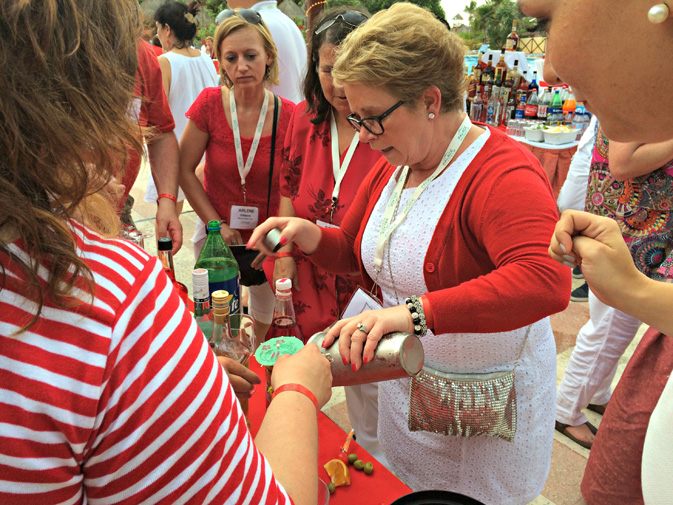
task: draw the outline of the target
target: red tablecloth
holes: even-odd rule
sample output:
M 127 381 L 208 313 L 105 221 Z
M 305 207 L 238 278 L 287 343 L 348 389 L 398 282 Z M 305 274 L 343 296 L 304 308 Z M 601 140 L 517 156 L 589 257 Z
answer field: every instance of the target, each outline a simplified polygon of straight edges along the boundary
M 407 486 L 354 441 L 350 444 L 349 453 L 355 453 L 365 462 L 371 462 L 375 465 L 373 474 L 368 476 L 350 466 L 351 480 L 351 486 L 339 486 L 330 499 L 330 505 L 388 505 L 401 496 L 411 493 L 411 489 Z M 344 431 L 323 413 L 319 411 L 318 416 L 319 450 L 318 459 L 319 463 L 318 476 L 328 484 L 329 478 L 322 465 L 331 459 L 336 457 L 347 436 Z M 263 383 L 257 386 L 253 395 L 249 402 L 249 416 L 253 437 L 257 434 L 266 409 L 265 398 L 265 377 L 264 368 L 251 358 L 249 367 L 259 375 Z

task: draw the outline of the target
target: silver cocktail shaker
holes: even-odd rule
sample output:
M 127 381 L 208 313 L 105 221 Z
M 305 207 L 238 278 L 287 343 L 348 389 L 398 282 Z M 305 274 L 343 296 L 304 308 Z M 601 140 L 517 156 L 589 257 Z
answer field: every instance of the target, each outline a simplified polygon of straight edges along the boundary
M 330 362 L 333 379 L 332 386 L 345 386 L 356 385 L 402 378 L 416 375 L 421 371 L 424 361 L 424 353 L 422 345 L 418 337 L 406 333 L 396 332 L 384 335 L 377 345 L 373 360 L 360 368 L 357 372 L 353 372 L 350 364 L 344 366 L 338 347 L 338 339 L 328 348 L 323 348 L 322 343 L 327 331 L 323 331 L 312 336 L 308 341 L 315 343 Z

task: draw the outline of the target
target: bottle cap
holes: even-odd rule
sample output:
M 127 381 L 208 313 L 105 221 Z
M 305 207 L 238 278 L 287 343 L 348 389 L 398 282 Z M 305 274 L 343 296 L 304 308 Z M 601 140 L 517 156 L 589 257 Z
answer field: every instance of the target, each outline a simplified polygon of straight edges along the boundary
M 229 316 L 230 312 L 229 304 L 233 296 L 224 290 L 217 290 L 212 293 L 212 311 L 214 316 Z
M 209 221 L 206 227 L 207 231 L 218 231 L 221 229 L 221 225 L 220 221 L 214 220 L 210 220 L 212 221 Z
M 281 235 L 281 231 L 276 228 L 272 228 L 266 235 L 262 240 L 263 244 L 274 253 L 278 251 L 281 247 L 280 241 Z
M 158 239 L 158 250 L 161 251 L 168 251 L 172 250 L 172 239 L 169 237 L 162 237 Z
M 201 268 L 197 269 L 194 269 L 192 273 L 193 287 L 193 297 L 200 300 L 208 298 L 209 294 L 208 283 L 208 270 Z
M 285 278 L 281 278 L 276 281 L 276 291 L 287 291 L 291 290 L 292 286 L 292 282 L 291 279 Z

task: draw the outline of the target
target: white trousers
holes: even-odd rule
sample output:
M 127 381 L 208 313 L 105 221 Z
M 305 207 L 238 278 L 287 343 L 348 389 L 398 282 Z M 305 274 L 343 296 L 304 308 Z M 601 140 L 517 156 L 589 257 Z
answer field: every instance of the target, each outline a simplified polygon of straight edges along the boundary
M 358 443 L 381 463 L 387 467 L 387 461 L 378 440 L 378 383 L 372 383 L 363 385 L 349 386 L 345 386 L 346 403 L 350 422 L 355 434 Z
M 633 339 L 642 323 L 635 318 L 609 306 L 598 300 L 593 293 L 589 291 L 590 320 L 582 327 L 578 334 L 576 344 L 566 368 L 564 377 L 557 391 L 557 403 L 556 420 L 562 423 L 575 426 L 585 423 L 587 419 L 581 410 L 587 407 L 590 403 L 600 405 L 607 403 L 611 395 L 611 385 L 615 375 L 619 359 Z

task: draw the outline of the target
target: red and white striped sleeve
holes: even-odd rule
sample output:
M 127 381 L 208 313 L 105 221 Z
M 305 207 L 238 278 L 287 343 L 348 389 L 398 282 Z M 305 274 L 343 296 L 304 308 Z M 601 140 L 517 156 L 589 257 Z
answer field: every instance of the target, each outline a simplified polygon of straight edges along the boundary
M 27 333 L 11 336 L 29 312 L 30 303 L 21 294 L 20 271 L 9 269 L 8 281 L 0 292 L 0 503 L 50 503 L 135 504 L 139 503 L 260 504 L 291 503 L 288 495 L 274 479 L 269 464 L 255 448 L 239 404 L 223 370 L 162 269 L 160 263 L 132 245 L 100 239 L 84 228 L 78 229 L 78 241 L 94 274 L 96 297 L 92 307 L 84 303 L 68 309 L 46 306 L 40 319 Z

